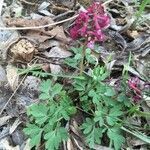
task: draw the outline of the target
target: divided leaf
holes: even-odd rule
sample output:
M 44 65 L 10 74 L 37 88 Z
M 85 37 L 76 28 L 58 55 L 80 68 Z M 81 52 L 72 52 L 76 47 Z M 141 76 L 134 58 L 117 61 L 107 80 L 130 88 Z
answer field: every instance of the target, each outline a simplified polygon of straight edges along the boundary
M 81 129 L 83 129 L 83 132 L 86 136 L 86 142 L 89 144 L 90 148 L 93 148 L 95 144 L 100 144 L 101 142 L 101 138 L 103 135 L 103 128 L 96 127 L 94 121 L 91 120 L 93 119 L 87 118 L 86 117 L 86 122 L 82 124 Z
M 49 93 L 50 88 L 51 90 L 52 81 L 50 80 L 45 80 L 47 81 L 43 81 L 40 86 L 39 88 L 42 93 L 50 94 Z
M 92 97 L 93 104 L 94 103 L 98 105 L 100 101 L 100 97 L 101 98 L 93 89 L 89 91 L 88 96 L 91 97 Z
M 92 74 L 93 79 L 95 79 L 97 81 L 102 81 L 106 79 L 109 75 L 109 74 L 104 67 L 99 67 L 101 66 L 97 67 L 93 70 L 93 76 Z
M 53 85 L 51 80 L 46 80 L 45 82 L 44 80 L 40 87 L 41 94 L 40 94 L 39 98 L 42 100 L 52 100 L 56 95 L 60 93 L 62 89 L 62 85 L 61 85 L 57 83 Z
M 31 115 L 35 118 L 35 122 L 40 125 L 44 123 L 48 118 L 48 117 L 47 113 L 49 109 L 46 105 L 42 104 L 35 104 L 31 106 L 30 105 L 28 112 L 29 115 Z
M 45 134 L 44 138 L 46 141 L 46 149 L 50 150 L 54 150 L 58 149 L 59 145 L 63 140 L 67 140 L 68 134 L 67 135 L 67 130 L 64 128 L 60 127 L 55 130 L 51 131 L 46 134 Z
M 40 128 L 34 124 L 28 124 L 26 128 L 24 128 L 23 132 L 24 130 L 25 134 L 29 135 L 29 136 L 31 140 L 30 139 L 30 144 L 31 148 L 35 146 L 38 147 L 40 143 L 41 139 L 41 137 L 43 130 L 44 129 Z
M 96 122 L 98 122 L 100 127 L 104 125 L 104 120 L 106 115 L 108 111 L 106 107 L 102 108 L 102 106 L 100 110 L 100 107 L 98 111 L 95 111 L 95 115 L 94 120 Z
M 119 105 L 118 107 L 114 107 L 110 109 L 108 116 L 106 117 L 107 123 L 111 126 L 115 125 L 118 121 L 120 119 L 118 117 L 122 115 L 124 113 L 120 110 Z
M 56 95 L 60 93 L 63 87 L 61 87 L 63 86 L 57 83 L 52 87 L 51 92 L 52 99 L 55 95 Z
M 116 94 L 114 89 L 110 87 L 107 87 L 106 90 L 107 91 L 103 94 L 106 96 L 110 96 L 110 97 L 115 95 Z
M 86 86 L 87 82 L 86 80 L 76 79 L 75 80 L 75 81 L 73 85 L 76 90 L 79 91 L 85 91 Z
M 115 127 L 113 128 L 108 129 L 107 134 L 110 139 L 113 143 L 115 150 L 120 150 L 122 145 L 125 141 L 125 138 L 121 135 L 120 130 L 120 128 Z

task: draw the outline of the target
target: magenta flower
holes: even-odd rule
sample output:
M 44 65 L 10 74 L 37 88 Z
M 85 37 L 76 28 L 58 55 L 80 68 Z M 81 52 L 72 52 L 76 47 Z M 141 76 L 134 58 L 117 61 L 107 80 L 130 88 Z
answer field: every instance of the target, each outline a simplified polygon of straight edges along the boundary
M 128 81 L 128 85 L 130 89 L 133 93 L 133 96 L 132 97 L 135 102 L 137 102 L 142 99 L 142 90 L 140 88 L 140 79 L 138 77 L 134 77 Z
M 140 81 L 138 77 L 134 77 L 136 78 L 133 78 L 128 81 L 128 85 L 130 88 L 131 89 L 137 94 L 141 94 L 141 90 L 139 89 Z
M 103 15 L 105 13 L 104 10 L 103 6 L 98 2 L 95 2 L 90 6 L 89 7 L 87 10 L 89 13 L 94 14 Z
M 109 26 L 110 22 L 110 20 L 108 16 L 105 12 L 103 6 L 98 2 L 94 2 L 88 9 L 87 7 L 87 11 L 83 12 L 83 11 L 80 12 L 78 17 L 76 19 L 75 23 L 71 29 L 70 30 L 70 35 L 74 40 L 76 39 L 83 38 L 87 39 L 87 45 L 89 48 L 93 48 L 95 43 L 95 42 L 99 42 L 104 41 L 104 35 L 103 30 L 107 28 Z

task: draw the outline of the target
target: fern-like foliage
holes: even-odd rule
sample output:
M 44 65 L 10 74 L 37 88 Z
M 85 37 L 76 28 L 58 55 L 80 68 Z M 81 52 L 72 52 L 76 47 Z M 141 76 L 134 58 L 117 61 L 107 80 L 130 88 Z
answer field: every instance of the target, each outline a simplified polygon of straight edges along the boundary
M 40 88 L 39 103 L 31 105 L 28 109 L 27 113 L 29 117 L 29 123 L 23 131 L 29 136 L 30 140 L 30 145 L 37 148 L 41 145 L 41 141 L 44 142 L 45 148 L 47 150 L 58 150 L 60 145 L 62 141 L 67 139 L 68 135 L 68 131 L 65 127 L 67 121 L 69 121 L 70 117 L 76 113 L 76 108 L 73 102 L 74 98 L 74 93 L 78 95 L 77 99 L 81 108 L 79 109 L 86 113 L 86 117 L 80 128 L 83 133 L 85 137 L 86 142 L 90 149 L 94 149 L 96 144 L 100 144 L 103 143 L 103 139 L 107 139 L 107 145 L 116 150 L 120 150 L 125 142 L 125 138 L 122 131 L 127 132 L 139 138 L 148 143 L 150 143 L 148 137 L 136 132 L 132 132 L 128 129 L 124 127 L 131 123 L 127 122 L 127 117 L 132 117 L 133 114 L 139 112 L 133 104 L 129 97 L 127 97 L 126 93 L 125 88 L 121 88 L 118 92 L 113 87 L 109 85 L 106 81 L 109 77 L 109 73 L 105 67 L 99 67 L 99 66 L 92 70 L 91 71 L 90 76 L 85 75 L 78 78 L 74 78 L 70 89 L 68 93 L 64 90 L 64 86 L 49 79 L 42 82 Z M 40 74 L 38 71 L 36 75 Z M 75 49 L 73 53 L 76 53 Z
M 76 113 L 76 108 L 74 107 L 72 102 L 70 98 L 69 98 L 64 90 L 62 90 L 62 85 L 58 84 L 59 83 L 54 84 L 51 80 L 46 80 L 41 84 L 40 89 L 41 93 L 39 97 L 42 101 L 41 103 L 31 105 L 28 109 L 27 113 L 30 118 L 30 122 L 24 130 L 25 133 L 30 137 L 31 141 L 30 143 L 32 147 L 36 146 L 37 147 L 39 146 L 42 139 L 45 141 L 45 149 L 50 150 L 57 150 L 59 146 L 62 141 L 67 139 L 68 135 L 67 130 L 64 128 L 62 123 L 69 120 L 71 115 L 75 113 Z

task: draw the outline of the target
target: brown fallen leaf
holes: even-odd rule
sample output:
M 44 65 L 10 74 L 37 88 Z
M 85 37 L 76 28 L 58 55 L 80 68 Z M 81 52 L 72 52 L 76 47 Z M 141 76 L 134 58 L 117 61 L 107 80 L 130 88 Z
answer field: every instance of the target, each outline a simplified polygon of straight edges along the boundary
M 43 50 L 57 46 L 59 47 L 60 46 L 60 42 L 52 39 L 50 40 L 46 40 L 46 41 L 41 43 L 38 48 L 40 51 L 44 51 Z
M 64 41 L 69 42 L 69 40 L 66 36 L 64 32 L 64 30 L 62 26 L 56 26 L 56 27 L 49 31 L 48 33 L 49 33 L 55 37 L 57 39 L 61 41 Z
M 43 53 L 46 57 L 53 58 L 51 57 L 58 58 L 66 58 L 72 56 L 72 53 L 71 52 L 64 49 L 60 47 L 52 47 L 48 53 L 47 51 Z
M 29 38 L 37 42 L 38 43 L 42 43 L 49 39 L 52 39 L 54 37 L 52 36 L 47 35 L 42 33 L 44 32 L 32 30 L 29 30 L 26 32 L 26 36 L 29 37 L 31 37 Z
M 22 39 L 19 41 L 10 49 L 11 53 L 13 53 L 14 59 L 24 60 L 26 61 L 30 61 L 33 57 L 35 51 L 35 47 L 30 43 L 32 42 L 29 42 L 29 41 L 25 39 Z
M 134 31 L 127 30 L 127 35 L 132 38 L 135 39 L 139 37 L 140 37 L 140 35 L 137 30 L 132 30 Z
M 42 65 L 42 70 L 45 72 L 50 72 L 50 65 L 47 63 Z
M 32 27 L 44 25 L 53 23 L 54 21 L 53 22 L 52 18 L 48 17 L 44 17 L 37 19 L 33 19 L 19 18 L 13 18 L 5 19 L 4 22 L 9 26 L 25 27 Z
M 17 88 L 18 84 L 19 76 L 17 72 L 17 68 L 13 67 L 15 66 L 9 65 L 6 67 L 7 79 L 10 86 L 13 91 Z
M 57 26 L 55 27 L 51 30 L 45 31 L 47 30 L 42 29 L 38 29 L 34 28 L 32 30 L 28 31 L 27 35 L 31 35 L 31 37 L 34 36 L 30 33 L 33 33 L 30 31 L 33 31 L 34 35 L 35 38 L 36 32 L 39 36 L 38 35 L 39 38 L 38 39 L 43 36 L 43 37 L 46 39 L 41 41 L 44 41 L 48 39 L 52 39 L 53 38 L 60 41 L 64 43 L 69 43 L 70 42 L 70 38 L 67 38 L 64 32 L 64 30 L 62 26 Z

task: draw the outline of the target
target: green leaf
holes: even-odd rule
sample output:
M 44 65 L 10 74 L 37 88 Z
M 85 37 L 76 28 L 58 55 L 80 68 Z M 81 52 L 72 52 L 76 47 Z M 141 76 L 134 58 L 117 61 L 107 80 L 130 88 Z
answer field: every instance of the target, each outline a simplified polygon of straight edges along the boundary
M 49 94 L 46 93 L 42 93 L 39 95 L 39 99 L 42 100 L 49 100 L 47 99 L 51 98 Z
M 139 18 L 143 12 L 147 4 L 148 5 L 150 2 L 149 0 L 142 0 L 142 2 L 137 13 L 136 12 L 137 20 L 136 20 L 137 22 Z
M 56 95 L 60 93 L 63 87 L 61 87 L 63 86 L 57 83 L 52 87 L 51 93 L 52 93 L 51 97 L 52 95 L 52 98 Z
M 41 100 L 48 100 L 49 98 L 49 100 L 53 99 L 56 95 L 60 93 L 63 87 L 61 87 L 63 86 L 57 83 L 53 85 L 52 86 L 52 82 L 49 80 L 47 80 L 43 82 L 40 87 L 40 91 L 42 92 L 39 97 Z
M 91 110 L 92 102 L 87 95 L 80 97 L 81 105 L 85 112 L 86 111 L 87 112 Z
M 86 134 L 90 133 L 91 132 L 93 128 L 93 124 L 94 124 L 92 120 L 93 119 L 87 118 L 86 117 L 86 121 L 82 124 L 81 129 L 83 129 L 83 133 Z
M 39 88 L 41 92 L 46 93 L 48 96 L 49 94 L 49 90 L 51 89 L 52 81 L 48 79 L 48 80 L 42 82 Z
M 99 122 L 99 125 L 102 126 L 104 125 L 104 119 L 106 115 L 108 112 L 107 108 L 105 107 L 102 108 L 102 106 L 100 110 L 100 107 L 98 111 L 95 111 L 95 115 L 94 120 L 95 122 Z
M 100 97 L 101 98 L 93 89 L 89 91 L 88 96 L 91 97 L 92 97 L 93 104 L 94 103 L 98 105 L 100 101 Z
M 51 150 L 53 150 L 58 149 L 58 148 L 60 144 L 63 140 L 67 140 L 68 134 L 67 135 L 67 130 L 64 128 L 61 127 L 57 128 L 55 130 L 51 131 L 46 134 L 45 134 L 44 138 L 46 141 L 46 149 Z
M 101 84 L 97 84 L 96 87 L 96 92 L 100 94 L 104 95 L 104 94 L 106 91 L 106 85 L 103 83 L 99 83 Z
M 117 99 L 119 102 L 123 102 L 125 106 L 130 107 L 131 106 L 131 102 L 129 98 L 123 93 L 120 93 L 117 98 Z
M 83 132 L 86 136 L 86 141 L 88 145 L 89 143 L 90 148 L 93 148 L 95 144 L 100 144 L 101 142 L 101 138 L 103 135 L 103 130 L 104 132 L 103 128 L 95 127 L 95 123 L 92 119 L 88 118 L 86 118 L 86 121 L 82 124 L 81 129 L 83 129 Z
M 101 139 L 103 135 L 102 132 L 103 134 L 103 129 L 102 128 L 98 128 L 94 127 L 92 131 L 86 138 L 86 142 L 89 144 L 90 148 L 94 148 L 95 144 L 100 144 L 101 143 Z
M 121 116 L 123 113 L 120 109 L 119 105 L 118 107 L 114 107 L 110 109 L 109 114 L 112 116 Z
M 93 77 L 94 80 L 98 81 L 102 81 L 106 79 L 109 75 L 109 74 L 106 70 L 106 68 L 98 66 L 99 67 L 94 68 L 92 77 Z
M 80 61 L 82 57 L 82 53 L 81 55 L 83 47 L 79 47 L 79 48 L 72 47 L 71 49 L 75 54 L 76 55 L 72 58 L 66 58 L 65 61 L 66 64 L 74 68 L 76 68 L 80 62 Z
M 109 106 L 113 107 L 111 106 L 115 106 L 119 105 L 117 101 L 116 100 L 116 99 L 111 98 L 113 97 L 109 97 L 107 96 L 103 95 L 101 96 L 103 100 L 105 103 L 105 105 L 109 107 Z
M 76 107 L 74 107 L 72 102 L 70 98 L 68 98 L 70 97 L 66 95 L 66 94 L 65 92 L 63 96 L 62 94 L 62 99 L 60 101 L 60 106 L 58 107 L 61 107 L 61 111 L 60 112 L 62 116 L 62 118 L 63 116 L 65 120 L 69 120 L 70 116 L 76 113 L 77 109 L 76 111 Z
M 40 143 L 41 139 L 41 137 L 43 129 L 40 128 L 34 124 L 28 124 L 26 128 L 24 128 L 23 132 L 24 130 L 25 134 L 29 135 L 30 139 L 31 139 L 30 142 L 31 147 L 37 146 L 38 147 Z
M 121 147 L 125 141 L 125 138 L 121 135 L 120 128 L 114 127 L 113 128 L 109 128 L 107 132 L 107 134 L 110 139 L 113 143 L 115 150 L 120 150 L 121 148 Z
M 96 64 L 97 59 L 93 54 L 92 56 L 91 49 L 87 48 L 86 50 L 86 54 L 85 55 L 87 56 L 85 56 L 88 63 L 95 64 Z
M 115 125 L 118 121 L 119 120 L 118 116 L 120 116 L 124 113 L 120 110 L 119 105 L 118 107 L 114 107 L 110 109 L 109 114 L 106 118 L 108 124 L 111 126 Z
M 86 86 L 87 82 L 86 80 L 76 79 L 75 78 L 75 82 L 73 84 L 74 88 L 78 91 L 85 91 Z
M 110 87 L 107 87 L 106 89 L 106 93 L 105 91 L 104 95 L 109 96 L 110 96 L 110 97 L 115 95 L 116 93 L 114 89 Z
M 76 54 L 81 53 L 83 48 L 82 46 L 78 48 L 74 47 L 71 47 L 71 50 Z
M 77 111 L 77 109 L 73 106 L 71 106 L 67 108 L 67 113 L 68 111 L 69 115 L 72 115 L 76 113 Z
M 28 111 L 29 113 L 28 114 L 33 116 L 35 118 L 35 122 L 40 125 L 44 123 L 48 118 L 48 117 L 47 113 L 49 109 L 46 105 L 42 104 L 35 104 L 31 106 L 30 107 Z
M 79 61 L 73 58 L 66 58 L 65 60 L 65 64 L 67 64 L 67 65 L 72 67 L 75 68 L 76 68 L 79 62 Z
M 31 135 L 39 133 L 39 132 L 41 129 L 37 126 L 34 124 L 27 124 L 27 129 L 26 127 L 23 131 L 26 133 L 24 134 Z
M 31 138 L 30 145 L 31 147 L 36 146 L 37 148 L 40 144 L 42 133 L 42 131 L 40 132 L 36 135 Z
M 126 100 L 125 94 L 123 93 L 122 93 L 118 95 L 117 100 L 120 102 L 122 102 Z

